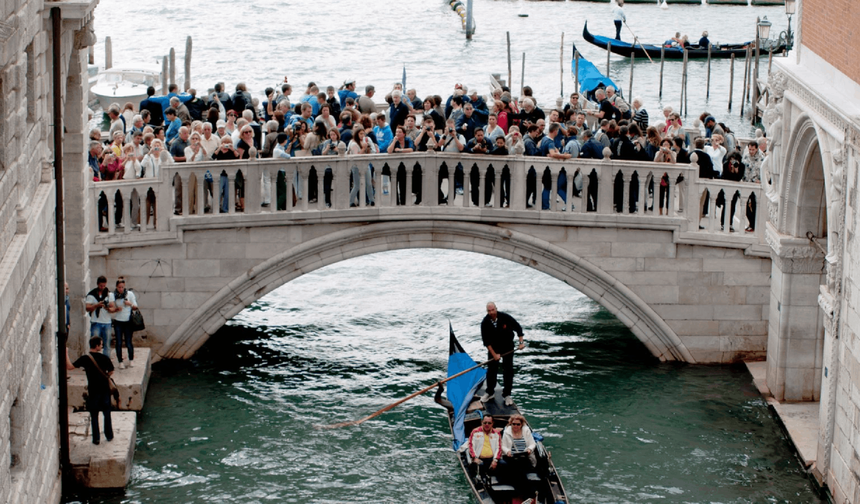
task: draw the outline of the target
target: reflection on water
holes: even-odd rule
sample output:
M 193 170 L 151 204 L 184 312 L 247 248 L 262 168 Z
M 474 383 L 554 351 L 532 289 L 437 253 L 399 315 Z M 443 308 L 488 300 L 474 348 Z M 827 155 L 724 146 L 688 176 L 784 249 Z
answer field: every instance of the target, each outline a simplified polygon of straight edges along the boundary
M 89 502 L 178 502 L 471 503 L 466 482 L 450 450 L 450 435 L 443 410 L 424 395 L 360 426 L 335 430 L 317 430 L 311 426 L 356 419 L 440 379 L 445 373 L 449 318 L 465 348 L 477 359 L 482 356 L 478 324 L 489 299 L 517 317 L 525 328 L 528 349 L 517 357 L 514 396 L 547 443 L 573 502 L 618 503 L 801 503 L 818 502 L 785 439 L 742 367 L 663 365 L 649 355 L 642 344 L 608 312 L 568 286 L 541 273 L 507 261 L 470 253 L 433 250 L 411 250 L 371 255 L 332 265 L 286 284 L 239 315 L 208 342 L 192 361 L 157 364 L 140 421 L 132 480 L 124 496 L 92 498 Z

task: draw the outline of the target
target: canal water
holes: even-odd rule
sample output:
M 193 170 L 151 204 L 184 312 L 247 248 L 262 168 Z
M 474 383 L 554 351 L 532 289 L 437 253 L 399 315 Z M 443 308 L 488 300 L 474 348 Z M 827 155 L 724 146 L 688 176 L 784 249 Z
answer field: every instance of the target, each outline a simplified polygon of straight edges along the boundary
M 437 94 L 447 99 L 457 82 L 488 93 L 490 72 L 508 75 L 506 32 L 510 32 L 514 95 L 520 94 L 525 53 L 525 83 L 533 88 L 540 105 L 553 105 L 563 89 L 566 96 L 575 88 L 571 71 L 572 43 L 603 72 L 606 68 L 606 52 L 585 42 L 581 36 L 585 21 L 593 34 L 615 35 L 610 4 L 577 1 L 561 2 L 536 2 L 521 0 L 473 0 L 477 30 L 472 40 L 467 42 L 459 17 L 444 0 L 402 0 L 397 2 L 340 0 L 248 0 L 238 4 L 227 0 L 188 0 L 184 2 L 101 0 L 95 15 L 96 63 L 104 64 L 104 37 L 111 36 L 114 64 L 160 64 L 171 48 L 176 48 L 177 82 L 182 85 L 186 36 L 193 37 L 191 84 L 202 92 L 222 80 L 232 92 L 237 82 L 245 82 L 253 95 L 262 98 L 266 87 L 278 87 L 287 75 L 297 98 L 309 81 L 336 86 L 348 78 L 356 79 L 360 93 L 368 83 L 376 86 L 379 100 L 402 78 L 405 65 L 408 87 L 414 87 L 420 97 Z M 773 36 L 788 26 L 782 6 L 674 5 L 663 11 L 655 4 L 628 4 L 624 7 L 631 30 L 645 43 L 659 43 L 680 32 L 696 42 L 706 29 L 712 43 L 744 42 L 755 38 L 756 17 L 767 17 L 773 24 Z M 735 62 L 733 110 L 728 112 L 730 61 L 716 60 L 712 62 L 710 100 L 707 96 L 707 62 L 690 61 L 688 92 L 690 121 L 706 109 L 743 136 L 753 131 L 740 116 L 740 93 L 744 74 L 742 61 Z M 676 61 L 665 64 L 663 96 L 659 97 L 659 66 L 639 57 L 634 66 L 633 96 L 641 95 L 646 109 L 655 117 L 665 105 L 680 106 L 681 63 Z M 612 55 L 610 77 L 628 94 L 630 60 Z M 767 75 L 767 58 L 762 59 L 761 77 Z M 632 42 L 631 32 L 625 29 L 621 39 Z
M 479 361 L 483 357 L 478 327 L 489 299 L 518 319 L 526 330 L 527 349 L 516 357 L 515 399 L 545 440 L 574 503 L 819 503 L 787 440 L 741 366 L 696 366 L 660 363 L 617 319 L 590 299 L 561 282 L 522 265 L 474 253 L 419 249 L 374 254 L 331 265 L 287 283 L 238 315 L 189 361 L 156 364 L 139 424 L 132 478 L 125 494 L 84 499 L 93 503 L 271 503 L 468 503 L 467 484 L 451 450 L 451 438 L 444 411 L 426 394 L 357 427 L 321 431 L 313 426 L 357 419 L 446 376 L 448 320 L 465 348 Z

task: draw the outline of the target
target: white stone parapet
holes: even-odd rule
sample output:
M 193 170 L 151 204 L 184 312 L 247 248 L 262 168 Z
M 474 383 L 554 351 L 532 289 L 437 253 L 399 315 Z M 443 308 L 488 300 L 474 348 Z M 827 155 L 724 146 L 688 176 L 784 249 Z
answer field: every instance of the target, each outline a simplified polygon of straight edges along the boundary
M 399 155 L 324 156 L 277 159 L 181 163 L 163 166 L 159 178 L 98 182 L 91 183 L 91 205 L 97 205 L 101 194 L 106 196 L 109 209 L 100 227 L 98 217 L 90 221 L 95 254 L 104 253 L 106 248 L 136 246 L 176 242 L 178 230 L 208 226 L 307 224 L 307 219 L 338 222 L 346 220 L 370 221 L 435 218 L 486 222 L 511 219 L 527 223 L 666 229 L 670 227 L 679 230 L 681 242 L 700 243 L 704 241 L 745 248 L 757 255 L 768 255 L 764 239 L 765 210 L 761 185 L 712 179 L 698 179 L 698 166 L 634 161 L 577 159 L 563 161 L 536 157 L 471 155 L 439 153 L 414 153 Z M 382 174 L 399 170 L 404 174 L 407 197 L 398 205 L 396 181 Z M 668 211 L 659 214 L 660 181 L 665 173 L 668 177 Z M 752 198 L 757 205 L 754 232 L 747 233 L 746 206 Z M 455 189 L 453 173 L 456 166 L 467 166 L 461 196 Z M 548 190 L 549 209 L 540 208 L 546 171 L 553 182 Z M 559 173 L 567 173 L 567 203 L 557 194 Z M 146 224 L 146 194 L 155 195 L 154 218 Z M 526 202 L 530 170 L 535 169 L 536 194 Z M 373 209 L 369 205 L 366 170 L 372 165 Z M 236 207 L 237 179 L 244 182 L 244 206 Z M 331 201 L 324 196 L 324 174 L 331 173 Z M 411 190 L 414 176 L 422 178 L 420 199 Z M 116 223 L 115 210 L 119 197 L 123 202 L 122 223 Z M 479 183 L 477 207 L 469 196 L 473 182 Z M 510 176 L 510 196 L 503 197 L 502 178 Z M 226 212 L 221 213 L 220 185 L 226 187 Z M 358 173 L 357 194 L 350 195 L 352 173 Z M 485 184 L 492 184 L 490 202 L 485 205 Z M 588 203 L 585 196 L 593 192 L 597 197 L 596 206 Z M 726 202 L 722 207 L 714 206 L 721 191 Z M 293 202 L 294 180 L 302 197 Z M 574 195 L 575 178 L 581 178 L 581 190 Z M 308 200 L 315 179 L 317 199 Z M 700 219 L 702 204 L 709 207 L 706 217 Z M 638 194 L 637 205 L 630 205 L 631 196 Z M 616 191 L 616 177 L 620 174 L 622 182 Z M 288 196 L 278 205 L 278 193 Z M 438 178 L 447 169 L 452 176 Z M 639 183 L 630 184 L 635 173 Z M 213 182 L 206 184 L 207 171 Z M 598 189 L 588 187 L 596 181 Z

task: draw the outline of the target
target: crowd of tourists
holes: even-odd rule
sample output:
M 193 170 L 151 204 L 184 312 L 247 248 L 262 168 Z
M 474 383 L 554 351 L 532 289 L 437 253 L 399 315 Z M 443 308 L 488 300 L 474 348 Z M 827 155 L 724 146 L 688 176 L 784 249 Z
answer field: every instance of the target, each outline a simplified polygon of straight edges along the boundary
M 324 90 L 310 82 L 297 97 L 285 77 L 283 84 L 266 89 L 264 101 L 252 97 L 243 83 L 238 83 L 232 96 L 220 82 L 208 96 L 199 97 L 194 89 L 180 94 L 172 84 L 166 95 L 156 96 L 153 87 L 139 106 L 113 104 L 107 112 L 110 122 L 106 140 L 99 129 L 92 130 L 89 159 L 94 181 L 158 177 L 162 166 L 179 162 L 260 158 L 441 151 L 475 154 L 540 156 L 556 159 L 585 158 L 602 159 L 607 153 L 614 159 L 689 164 L 692 152 L 697 154 L 701 177 L 758 183 L 760 168 L 766 149 L 766 138 L 741 146 L 729 128 L 705 111 L 699 119 L 699 135 L 692 135 L 671 107 L 664 108 L 658 121 L 652 121 L 639 97 L 627 102 L 612 86 L 595 90 L 588 98 L 574 91 L 566 103 L 544 111 L 527 85 L 520 100 L 513 97 L 509 89 L 502 87 L 485 96 L 458 83 L 446 100 L 437 94 L 420 99 L 415 89 L 405 89 L 396 83 L 380 102 L 374 85 L 364 86 L 364 94 L 358 94 L 355 80 L 347 79 L 339 89 L 329 86 Z M 227 173 L 221 173 L 218 200 L 221 212 L 227 212 Z M 235 209 L 243 210 L 244 181 L 236 178 Z M 530 172 L 527 191 L 529 205 L 535 204 L 536 175 Z M 396 190 L 399 204 L 406 198 L 405 177 L 398 173 Z M 206 212 L 214 183 L 211 173 L 206 172 Z M 357 168 L 352 174 L 351 204 L 357 204 Z M 458 194 L 464 185 L 461 166 L 454 173 Z M 420 177 L 413 177 L 412 192 L 420 203 Z M 548 209 L 549 179 L 545 175 L 543 206 Z M 100 203 L 100 227 L 104 228 L 107 201 Z M 560 198 L 568 183 L 563 173 L 558 182 Z M 154 206 L 147 196 L 145 215 L 154 217 Z M 659 181 L 663 197 L 669 184 L 667 174 Z M 177 193 L 175 212 L 181 213 L 181 193 Z M 121 202 L 117 204 L 116 223 L 121 225 Z M 328 204 L 330 175 L 325 175 Z M 367 188 L 375 184 L 367 170 Z M 373 205 L 373 190 L 368 190 L 368 203 Z M 292 198 L 301 198 L 299 183 Z M 669 199 L 661 197 L 660 213 Z M 283 194 L 278 201 L 279 208 L 285 207 Z M 478 193 L 472 192 L 473 203 L 478 204 Z M 581 188 L 581 179 L 576 179 L 575 192 Z M 501 187 L 505 203 L 507 185 Z M 264 194 L 264 205 L 270 204 L 269 197 Z M 440 193 L 440 204 L 447 197 Z

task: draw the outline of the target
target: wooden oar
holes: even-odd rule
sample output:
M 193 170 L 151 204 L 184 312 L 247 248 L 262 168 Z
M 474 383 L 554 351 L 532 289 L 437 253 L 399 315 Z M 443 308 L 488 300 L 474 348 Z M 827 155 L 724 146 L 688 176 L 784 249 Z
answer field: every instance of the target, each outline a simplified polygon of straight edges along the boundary
M 624 24 L 628 29 L 630 31 L 634 38 L 634 42 L 633 46 L 635 46 L 638 42 L 638 44 L 643 50 L 643 51 L 646 55 L 652 64 L 654 63 L 653 59 L 652 59 L 648 53 L 648 52 L 635 34 L 629 26 L 625 20 Z
M 332 429 L 355 425 L 358 425 L 396 407 L 401 404 L 433 389 L 453 379 L 493 362 L 496 359 L 490 359 L 445 379 L 439 381 L 406 397 L 395 402 L 365 417 L 358 420 L 350 421 L 327 425 L 314 426 L 319 429 Z M 514 349 L 503 354 L 499 357 L 503 357 L 512 353 L 517 349 Z

